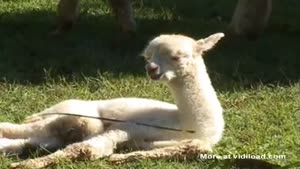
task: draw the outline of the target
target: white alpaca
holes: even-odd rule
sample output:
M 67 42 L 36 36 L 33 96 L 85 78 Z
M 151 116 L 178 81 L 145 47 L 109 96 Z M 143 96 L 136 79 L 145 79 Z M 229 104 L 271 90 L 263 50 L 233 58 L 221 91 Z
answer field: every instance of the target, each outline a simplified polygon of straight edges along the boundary
M 162 35 L 152 40 L 144 51 L 144 55 L 147 61 L 146 69 L 149 76 L 154 80 L 161 80 L 167 84 L 175 98 L 176 105 L 164 102 L 149 99 L 133 98 L 120 98 L 108 100 L 93 101 L 73 100 L 64 101 L 30 117 L 22 124 L 0 123 L 0 152 L 5 153 L 20 153 L 27 147 L 43 147 L 52 149 L 66 147 L 49 155 L 12 164 L 11 168 L 27 167 L 30 168 L 41 168 L 59 162 L 60 159 L 87 159 L 92 160 L 111 155 L 117 144 L 126 142 L 130 146 L 134 146 L 146 150 L 153 149 L 148 152 L 169 154 L 161 151 L 170 151 L 171 147 L 179 148 L 184 144 L 194 142 L 202 151 L 210 151 L 215 144 L 221 139 L 224 126 L 222 112 L 222 108 L 218 100 L 215 92 L 211 84 L 202 56 L 202 53 L 210 49 L 225 35 L 221 33 L 217 33 L 206 38 L 196 41 L 188 37 L 180 35 Z M 160 129 L 128 123 L 119 123 L 87 118 L 61 115 L 41 116 L 48 113 L 67 113 L 126 120 L 174 128 L 189 129 L 196 131 L 195 133 L 180 132 Z M 113 156 L 115 159 L 127 157 L 125 156 Z M 135 154 L 127 154 L 131 157 Z M 166 147 L 170 149 L 165 149 L 161 147 Z M 189 142 L 185 140 L 194 140 Z

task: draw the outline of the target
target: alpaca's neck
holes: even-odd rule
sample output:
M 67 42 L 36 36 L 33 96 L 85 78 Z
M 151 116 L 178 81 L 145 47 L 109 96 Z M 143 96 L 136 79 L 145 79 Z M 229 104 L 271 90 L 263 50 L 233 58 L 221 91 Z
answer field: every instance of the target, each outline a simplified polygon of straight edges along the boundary
M 202 60 L 195 64 L 193 70 L 186 75 L 181 79 L 177 79 L 170 83 L 169 87 L 170 87 L 173 95 L 174 95 L 176 103 L 179 109 L 180 113 L 180 119 L 184 127 L 189 127 L 194 129 L 198 133 L 197 135 L 205 137 L 210 137 L 209 135 L 215 132 L 210 130 L 218 130 L 218 123 L 222 123 L 220 127 L 223 128 L 222 108 L 218 100 L 214 89 L 211 84 L 211 82 L 206 70 L 205 66 Z

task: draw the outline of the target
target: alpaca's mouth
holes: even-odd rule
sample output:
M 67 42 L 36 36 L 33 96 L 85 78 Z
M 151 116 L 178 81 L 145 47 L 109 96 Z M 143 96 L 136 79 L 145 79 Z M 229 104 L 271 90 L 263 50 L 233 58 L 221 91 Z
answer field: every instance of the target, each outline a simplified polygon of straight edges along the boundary
M 159 74 L 152 73 L 148 73 L 148 76 L 153 80 L 160 80 L 162 78 L 162 74 L 161 73 Z

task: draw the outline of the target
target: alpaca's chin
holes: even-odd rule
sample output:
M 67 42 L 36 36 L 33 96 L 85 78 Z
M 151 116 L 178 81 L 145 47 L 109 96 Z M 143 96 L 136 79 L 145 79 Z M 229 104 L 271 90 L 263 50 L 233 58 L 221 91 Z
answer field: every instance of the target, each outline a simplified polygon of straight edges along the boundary
M 155 81 L 162 80 L 163 79 L 163 75 L 161 74 L 149 74 L 147 75 L 151 78 L 150 79 Z
M 169 72 L 164 73 L 163 78 L 167 81 L 171 81 L 176 78 L 176 74 L 172 71 L 167 71 Z
M 147 75 L 149 76 L 151 80 L 158 81 L 169 82 L 173 80 L 174 78 L 175 80 L 175 75 L 174 75 L 171 73 L 165 73 L 163 74 L 151 75 Z

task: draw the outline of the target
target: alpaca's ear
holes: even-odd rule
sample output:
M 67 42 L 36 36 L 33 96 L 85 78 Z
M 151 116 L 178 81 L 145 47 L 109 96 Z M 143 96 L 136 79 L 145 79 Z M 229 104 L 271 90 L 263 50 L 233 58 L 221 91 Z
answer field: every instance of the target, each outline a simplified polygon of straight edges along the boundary
M 214 47 L 214 46 L 221 38 L 225 36 L 224 33 L 216 33 L 212 35 L 211 35 L 208 37 L 204 39 L 201 39 L 195 42 L 197 43 L 196 46 L 196 51 L 200 53 L 204 52 L 208 50 L 209 50 Z

